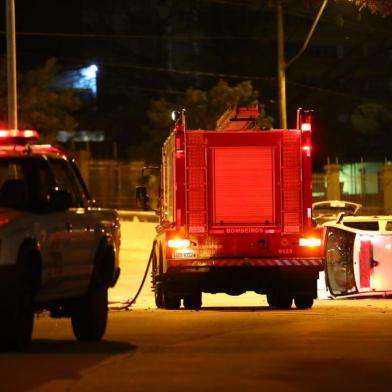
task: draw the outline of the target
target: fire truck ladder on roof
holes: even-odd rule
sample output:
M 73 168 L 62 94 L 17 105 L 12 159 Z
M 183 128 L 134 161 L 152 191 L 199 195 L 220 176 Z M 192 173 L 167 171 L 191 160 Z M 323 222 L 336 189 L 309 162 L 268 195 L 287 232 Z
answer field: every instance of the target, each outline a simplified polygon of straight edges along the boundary
M 216 131 L 235 130 L 247 130 L 255 128 L 256 126 L 257 117 L 260 115 L 261 111 L 260 105 L 254 105 L 247 107 L 242 107 L 232 106 L 226 110 L 221 117 L 217 120 L 216 125 Z

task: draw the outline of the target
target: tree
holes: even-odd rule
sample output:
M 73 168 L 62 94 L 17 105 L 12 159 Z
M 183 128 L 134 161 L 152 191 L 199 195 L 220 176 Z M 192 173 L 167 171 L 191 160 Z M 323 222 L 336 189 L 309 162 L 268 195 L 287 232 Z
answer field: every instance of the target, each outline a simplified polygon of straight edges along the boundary
M 359 148 L 363 148 L 366 153 L 371 154 L 377 153 L 377 155 L 390 153 L 390 144 L 392 140 L 390 129 L 392 129 L 392 111 L 381 104 L 371 103 L 366 103 L 358 106 L 353 112 L 351 116 L 351 120 L 355 133 L 355 141 Z
M 207 91 L 191 88 L 187 89 L 183 96 L 178 97 L 175 101 L 171 102 L 165 99 L 153 100 L 147 113 L 149 124 L 145 131 L 147 141 L 140 150 L 144 156 L 149 156 L 152 162 L 158 162 L 160 149 L 172 125 L 170 114 L 173 110 L 186 108 L 187 114 L 187 129 L 201 129 L 210 130 L 214 129 L 217 120 L 222 113 L 231 105 L 248 105 L 258 103 L 258 99 L 259 93 L 253 87 L 250 81 L 243 82 L 231 87 L 226 81 L 220 80 L 217 84 Z M 264 128 L 271 128 L 273 123 L 272 117 L 262 113 L 259 123 Z
M 352 2 L 361 9 L 366 8 L 368 8 L 370 12 L 374 14 L 378 14 L 385 17 L 390 16 L 392 15 L 392 0 L 348 0 Z
M 51 87 L 51 83 L 58 72 L 58 67 L 55 59 L 49 59 L 42 67 L 31 70 L 24 74 L 18 75 L 18 104 L 19 128 L 31 129 L 35 129 L 39 131 L 43 140 L 49 142 L 54 140 L 56 131 L 61 129 L 71 131 L 76 128 L 77 123 L 70 113 L 80 108 L 80 100 L 70 89 L 58 90 Z M 0 83 L 0 121 L 5 128 L 7 121 L 7 95 L 6 66 L 3 58 L 0 65 L 2 69 Z

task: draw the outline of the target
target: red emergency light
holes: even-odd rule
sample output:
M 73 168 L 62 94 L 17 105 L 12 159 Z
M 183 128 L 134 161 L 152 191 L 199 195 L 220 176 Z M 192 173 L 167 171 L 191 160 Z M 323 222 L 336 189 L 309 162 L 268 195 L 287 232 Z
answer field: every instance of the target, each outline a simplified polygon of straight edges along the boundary
M 308 131 L 308 132 L 312 131 L 312 126 L 314 119 L 314 111 L 312 110 L 305 110 L 301 108 L 300 107 L 297 111 L 297 129 L 299 129 L 304 132 Z
M 33 130 L 0 130 L 0 143 L 3 144 L 13 143 L 18 144 L 26 144 L 26 143 L 31 141 L 36 140 L 39 138 L 39 134 L 37 131 Z

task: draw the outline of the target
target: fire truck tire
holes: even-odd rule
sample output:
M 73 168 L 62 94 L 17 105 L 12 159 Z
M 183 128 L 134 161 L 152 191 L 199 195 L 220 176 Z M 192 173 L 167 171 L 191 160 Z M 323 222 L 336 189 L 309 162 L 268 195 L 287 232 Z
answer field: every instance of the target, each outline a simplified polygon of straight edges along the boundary
M 267 296 L 267 301 L 270 307 L 280 309 L 290 309 L 292 305 L 292 298 L 289 296 L 284 294 L 268 293 Z
M 184 303 L 184 307 L 185 309 L 196 310 L 201 308 L 202 304 L 202 294 L 201 292 L 193 294 L 184 296 L 183 303 Z
M 163 306 L 163 297 L 161 287 L 159 284 L 155 284 L 154 287 L 154 291 L 155 303 L 157 308 L 162 308 Z
M 295 297 L 294 300 L 295 305 L 297 309 L 308 309 L 312 307 L 314 301 L 312 296 L 302 296 L 300 297 Z
M 181 297 L 172 293 L 169 289 L 161 285 L 162 299 L 162 307 L 166 309 L 175 310 L 179 309 L 181 305 Z
M 162 261 L 162 248 L 154 247 L 152 254 L 151 282 L 154 293 L 155 303 L 158 308 L 164 308 L 164 300 L 163 296 L 164 296 L 162 284 L 159 279 L 162 275 L 162 271 L 163 269 L 161 259 Z

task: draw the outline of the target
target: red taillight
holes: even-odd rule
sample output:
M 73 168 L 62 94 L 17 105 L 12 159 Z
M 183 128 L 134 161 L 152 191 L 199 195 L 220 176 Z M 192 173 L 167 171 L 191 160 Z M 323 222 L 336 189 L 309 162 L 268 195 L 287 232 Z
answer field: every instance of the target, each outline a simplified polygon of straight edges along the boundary
M 301 126 L 301 131 L 310 131 L 312 130 L 311 125 L 311 123 L 302 123 Z
M 311 146 L 307 145 L 304 145 L 302 148 L 304 152 L 305 152 L 307 157 L 310 157 L 311 155 Z
M 312 131 L 312 126 L 314 119 L 314 114 L 313 110 L 305 110 L 301 108 L 300 107 L 297 111 L 297 129 L 299 129 L 304 132 L 308 132 Z

